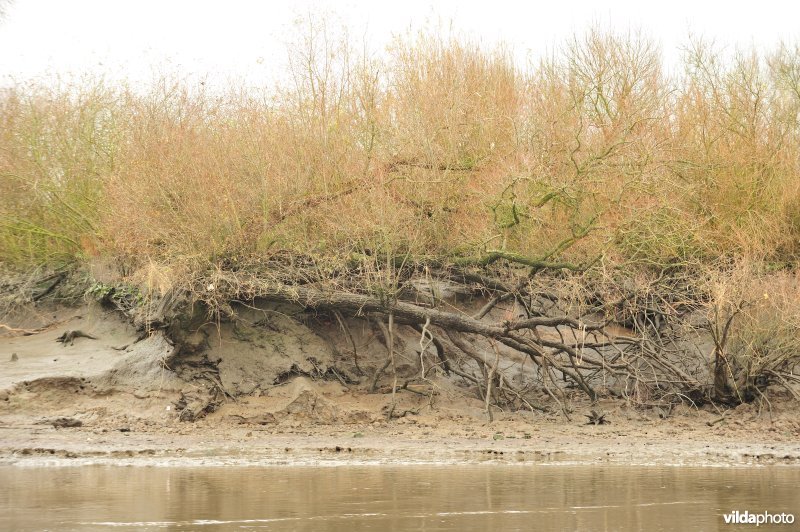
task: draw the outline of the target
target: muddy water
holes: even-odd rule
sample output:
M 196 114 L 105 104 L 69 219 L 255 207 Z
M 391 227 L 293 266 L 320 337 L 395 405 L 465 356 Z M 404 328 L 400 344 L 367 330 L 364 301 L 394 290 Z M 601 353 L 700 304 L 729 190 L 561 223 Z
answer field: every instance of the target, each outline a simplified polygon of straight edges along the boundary
M 375 466 L 232 468 L 228 467 L 185 468 L 171 467 L 0 467 L 0 530 L 275 530 L 280 531 L 429 530 L 736 530 L 740 527 L 724 524 L 722 514 L 735 510 L 755 512 L 792 512 L 800 519 L 800 469 L 791 467 L 763 468 L 719 468 L 659 467 L 492 465 L 474 466 Z M 795 530 L 794 525 L 782 525 L 776 529 Z

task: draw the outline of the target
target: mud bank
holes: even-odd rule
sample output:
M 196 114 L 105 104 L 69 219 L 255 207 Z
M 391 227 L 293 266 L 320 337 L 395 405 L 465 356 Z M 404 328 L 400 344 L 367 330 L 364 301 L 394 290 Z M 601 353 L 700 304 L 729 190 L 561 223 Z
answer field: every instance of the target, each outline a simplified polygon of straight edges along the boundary
M 24 465 L 314 465 L 435 463 L 597 463 L 643 465 L 800 465 L 800 425 L 795 402 L 788 396 L 725 410 L 712 405 L 642 406 L 608 396 L 592 403 L 577 391 L 569 396 L 568 415 L 556 408 L 491 407 L 491 418 L 471 383 L 439 369 L 418 380 L 420 354 L 414 348 L 413 332 L 398 335 L 397 370 L 406 383 L 392 395 L 389 375 L 374 377 L 387 355 L 375 331 L 353 322 L 347 329 L 318 316 L 311 326 L 291 317 L 290 309 L 241 309 L 238 322 L 211 326 L 202 322 L 183 326 L 180 333 L 135 328 L 123 315 L 96 305 L 42 310 L 16 322 L 13 333 L 0 337 L 0 463 Z M 533 377 L 523 363 L 509 358 L 505 369 L 521 383 Z M 593 411 L 604 415 L 605 424 L 586 424 Z M 61 342 L 70 330 L 85 333 Z
M 49 429 L 3 426 L 0 430 L 0 464 L 27 466 L 113 465 L 118 466 L 243 466 L 276 465 L 316 466 L 415 464 L 462 464 L 503 463 L 564 465 L 581 464 L 729 466 L 800 465 L 800 445 L 793 442 L 759 442 L 757 437 L 741 440 L 744 435 L 728 431 L 724 434 L 704 434 L 702 430 L 683 429 L 689 438 L 669 434 L 674 428 L 643 426 L 633 429 L 593 432 L 575 426 L 563 427 L 500 422 L 492 427 L 463 425 L 447 434 L 435 427 L 321 427 L 297 429 L 273 429 L 221 427 L 195 427 L 190 430 L 151 427 L 147 430 L 121 433 L 104 429 Z

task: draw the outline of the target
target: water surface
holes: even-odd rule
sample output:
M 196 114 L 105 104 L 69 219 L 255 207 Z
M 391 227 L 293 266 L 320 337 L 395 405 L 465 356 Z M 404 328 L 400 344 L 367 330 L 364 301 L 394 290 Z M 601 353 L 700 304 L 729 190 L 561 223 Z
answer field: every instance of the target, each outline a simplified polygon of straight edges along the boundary
M 722 514 L 735 510 L 755 512 L 792 512 L 800 518 L 800 467 L 727 468 L 512 465 L 485 464 L 468 466 L 216 467 L 191 468 L 173 467 L 0 467 L 0 530 L 251 530 L 300 531 L 417 530 L 434 531 L 457 530 L 756 530 L 755 526 L 737 527 L 723 523 Z M 775 529 L 792 530 L 796 527 L 785 525 Z

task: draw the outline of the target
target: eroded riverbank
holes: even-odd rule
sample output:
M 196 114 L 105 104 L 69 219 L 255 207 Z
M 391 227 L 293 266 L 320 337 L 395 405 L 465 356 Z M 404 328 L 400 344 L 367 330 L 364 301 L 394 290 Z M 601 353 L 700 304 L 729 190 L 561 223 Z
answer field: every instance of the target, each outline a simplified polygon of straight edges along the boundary
M 354 380 L 341 370 L 344 355 L 332 353 L 328 372 L 319 372 L 320 353 L 310 354 L 294 329 L 269 330 L 271 343 L 281 339 L 281 349 L 273 352 L 257 345 L 261 340 L 234 331 L 223 341 L 201 335 L 197 354 L 183 345 L 182 355 L 162 332 L 142 337 L 118 314 L 91 307 L 57 310 L 44 318 L 54 324 L 27 335 L 11 335 L 0 339 L 0 463 L 26 465 L 110 464 L 115 465 L 211 465 L 471 464 L 484 462 L 568 464 L 687 465 L 729 465 L 800 464 L 800 421 L 795 400 L 777 390 L 766 399 L 725 409 L 711 404 L 644 405 L 607 397 L 591 402 L 576 390 L 564 389 L 564 411 L 552 402 L 545 410 L 491 406 L 492 417 L 469 383 L 441 373 L 392 392 L 384 384 L 370 391 L 369 372 Z M 371 347 L 359 349 L 360 364 L 379 365 L 385 355 L 373 337 Z M 56 341 L 61 332 L 80 329 L 97 338 L 80 338 L 67 346 Z M 586 424 L 593 411 L 603 416 L 606 424 Z M 530 399 L 547 405 L 548 397 L 531 393 Z M 523 366 L 510 368 L 527 379 Z

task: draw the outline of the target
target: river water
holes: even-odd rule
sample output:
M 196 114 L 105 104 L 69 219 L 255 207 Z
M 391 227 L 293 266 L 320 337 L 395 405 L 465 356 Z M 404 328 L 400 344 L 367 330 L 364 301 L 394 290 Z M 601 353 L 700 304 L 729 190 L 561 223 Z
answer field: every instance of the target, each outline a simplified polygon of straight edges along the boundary
M 466 466 L 223 467 L 117 467 L 111 466 L 43 467 L 0 466 L 0 530 L 270 530 L 285 531 L 504 530 L 765 530 L 773 527 L 725 524 L 723 514 L 733 511 L 792 513 L 800 519 L 800 467 L 731 468 L 651 467 L 485 464 Z M 796 525 L 774 525 L 779 530 L 800 530 Z

